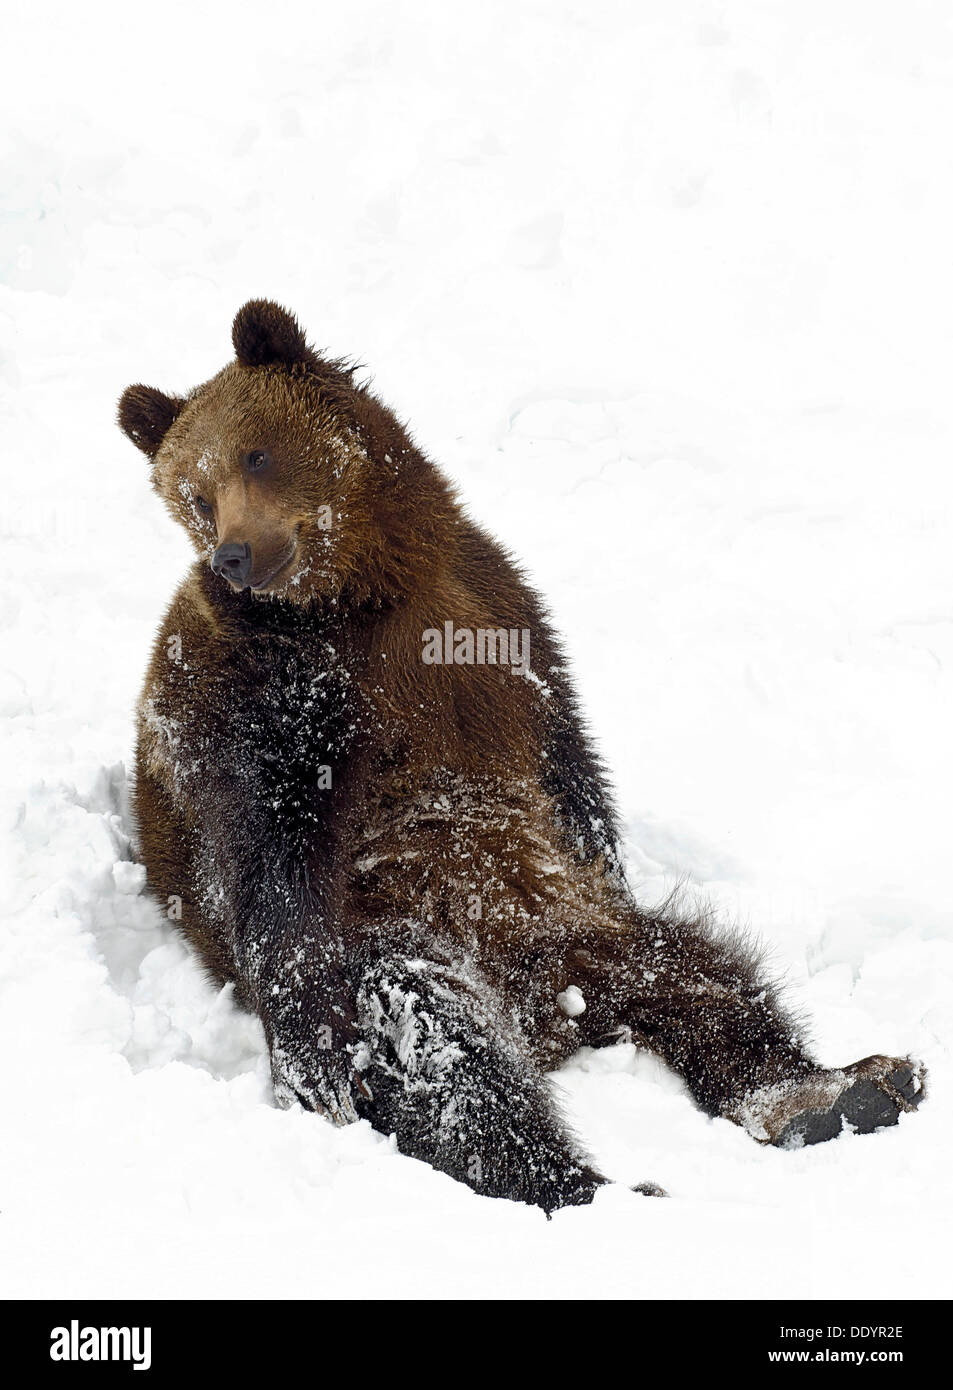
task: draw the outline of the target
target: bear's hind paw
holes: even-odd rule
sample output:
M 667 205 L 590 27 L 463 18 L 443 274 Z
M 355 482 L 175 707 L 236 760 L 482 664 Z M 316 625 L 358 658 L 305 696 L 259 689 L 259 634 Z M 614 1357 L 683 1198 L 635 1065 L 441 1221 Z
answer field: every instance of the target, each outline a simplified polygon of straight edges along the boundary
M 901 1059 L 872 1056 L 843 1069 L 846 1084 L 827 1111 L 807 1110 L 793 1117 L 773 1142 L 779 1147 L 792 1148 L 822 1142 L 835 1137 L 846 1127 L 857 1133 L 866 1134 L 897 1124 L 901 1113 L 909 1113 L 917 1109 L 925 1094 L 925 1070 L 921 1064 L 909 1058 Z
M 874 1055 L 842 1069 L 822 1071 L 804 1080 L 793 1080 L 757 1090 L 745 1097 L 744 1101 L 731 1116 L 761 1142 L 784 1148 L 799 1148 L 836 1138 L 845 1128 L 864 1135 L 896 1124 L 901 1114 L 916 1110 L 925 1096 L 926 1068 L 912 1059 Z

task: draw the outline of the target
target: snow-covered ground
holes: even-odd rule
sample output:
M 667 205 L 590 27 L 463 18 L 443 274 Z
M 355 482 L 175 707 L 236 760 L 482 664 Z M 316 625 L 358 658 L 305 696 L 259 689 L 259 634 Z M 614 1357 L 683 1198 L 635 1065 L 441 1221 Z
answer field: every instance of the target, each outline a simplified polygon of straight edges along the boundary
M 0 685 L 5 851 L 0 948 L 0 1291 L 23 1296 L 950 1296 L 953 925 L 951 908 L 953 397 L 953 35 L 947 0 L 684 0 L 289 3 L 35 3 L 7 7 L 0 105 L 0 302 L 3 478 Z M 144 896 L 125 813 L 133 705 L 156 623 L 189 554 L 149 490 L 146 465 L 113 425 L 115 398 L 131 380 L 187 389 L 225 364 L 233 311 L 254 294 L 294 307 L 318 344 L 357 356 L 488 525 L 524 559 L 566 635 L 589 717 L 615 775 L 635 880 L 650 901 L 682 877 L 771 940 L 797 1000 L 814 1012 L 819 1055 L 835 1065 L 877 1050 L 920 1054 L 933 1074 L 930 1100 L 893 1130 L 790 1154 L 760 1148 L 733 1126 L 698 1114 L 675 1079 L 627 1046 L 576 1058 L 558 1077 L 578 1127 L 611 1177 L 662 1182 L 670 1201 L 638 1199 L 620 1186 L 556 1217 L 481 1197 L 405 1157 L 364 1124 L 339 1132 L 313 1116 L 274 1108 L 260 1027 L 204 982 L 184 946 Z

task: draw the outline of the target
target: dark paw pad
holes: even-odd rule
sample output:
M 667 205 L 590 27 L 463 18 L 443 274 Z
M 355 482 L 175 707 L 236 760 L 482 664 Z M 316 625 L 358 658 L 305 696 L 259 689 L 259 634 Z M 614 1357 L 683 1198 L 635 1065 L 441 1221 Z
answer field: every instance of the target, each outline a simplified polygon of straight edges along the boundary
M 925 1072 L 921 1065 L 905 1062 L 887 1075 L 886 1080 L 900 1095 L 910 1109 L 917 1109 L 924 1096 Z
M 792 1118 L 774 1141 L 778 1146 L 788 1148 L 819 1143 L 837 1137 L 845 1126 L 857 1133 L 866 1134 L 897 1124 L 901 1113 L 913 1111 L 920 1105 L 924 1095 L 925 1072 L 921 1065 L 906 1059 L 901 1060 L 872 1056 L 844 1069 L 845 1085 L 830 1105 L 823 1109 L 807 1109 Z

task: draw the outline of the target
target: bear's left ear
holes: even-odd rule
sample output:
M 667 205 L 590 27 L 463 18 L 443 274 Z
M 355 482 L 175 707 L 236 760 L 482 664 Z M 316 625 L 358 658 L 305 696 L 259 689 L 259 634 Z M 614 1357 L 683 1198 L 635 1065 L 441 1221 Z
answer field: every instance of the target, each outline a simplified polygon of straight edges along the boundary
M 259 367 L 274 363 L 292 364 L 313 361 L 313 355 L 302 330 L 293 314 L 272 301 L 260 299 L 249 301 L 239 310 L 233 322 L 232 339 L 239 365 L 250 367 Z
M 155 455 L 166 433 L 186 403 L 183 397 L 170 397 L 157 389 L 138 384 L 127 388 L 120 399 L 118 409 L 118 422 L 121 429 L 134 444 L 151 458 Z

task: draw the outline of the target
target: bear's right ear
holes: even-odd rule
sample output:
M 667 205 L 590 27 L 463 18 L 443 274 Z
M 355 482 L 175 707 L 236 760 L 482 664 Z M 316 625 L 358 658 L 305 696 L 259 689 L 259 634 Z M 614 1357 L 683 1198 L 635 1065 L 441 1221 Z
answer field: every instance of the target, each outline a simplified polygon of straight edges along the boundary
M 155 455 L 165 435 L 185 404 L 184 397 L 171 397 L 156 389 L 138 384 L 127 388 L 120 399 L 118 410 L 118 422 L 121 429 L 136 446 L 151 458 Z

